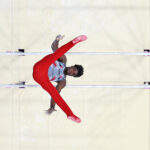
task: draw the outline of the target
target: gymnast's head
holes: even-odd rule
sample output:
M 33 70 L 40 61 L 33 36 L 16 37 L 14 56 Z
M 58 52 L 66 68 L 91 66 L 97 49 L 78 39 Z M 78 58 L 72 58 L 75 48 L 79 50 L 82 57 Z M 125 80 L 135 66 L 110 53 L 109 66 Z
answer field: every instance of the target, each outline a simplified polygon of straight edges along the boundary
M 84 68 L 80 65 L 75 64 L 75 65 L 70 67 L 66 67 L 65 72 L 65 74 L 69 76 L 78 77 L 82 76 L 84 72 Z

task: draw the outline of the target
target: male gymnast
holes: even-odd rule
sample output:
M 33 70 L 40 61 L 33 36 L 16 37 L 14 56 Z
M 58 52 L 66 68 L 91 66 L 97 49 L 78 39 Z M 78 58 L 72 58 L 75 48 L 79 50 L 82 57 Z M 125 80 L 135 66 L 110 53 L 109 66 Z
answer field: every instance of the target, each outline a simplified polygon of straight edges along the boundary
M 82 66 L 80 65 L 76 65 L 69 67 L 66 66 L 67 59 L 65 55 L 64 54 L 74 46 L 78 43 L 83 41 L 87 39 L 88 38 L 84 35 L 79 36 L 74 39 L 66 44 L 58 48 L 59 41 L 63 39 L 64 36 L 58 35 L 52 44 L 52 46 L 51 47 L 54 53 L 51 54 L 46 56 L 41 60 L 36 63 L 33 68 L 33 76 L 34 80 L 42 86 L 42 88 L 46 90 L 51 96 L 51 102 L 50 107 L 47 111 L 50 115 L 54 110 L 55 112 L 55 102 L 66 114 L 68 119 L 70 119 L 78 123 L 81 122 L 80 118 L 79 118 L 73 114 L 73 113 L 69 107 L 59 94 L 61 91 L 66 85 L 66 79 L 67 75 L 69 76 L 78 77 L 79 77 L 84 74 L 83 73 L 84 70 Z M 51 83 L 51 81 L 53 81 L 57 82 L 57 84 L 56 89 Z

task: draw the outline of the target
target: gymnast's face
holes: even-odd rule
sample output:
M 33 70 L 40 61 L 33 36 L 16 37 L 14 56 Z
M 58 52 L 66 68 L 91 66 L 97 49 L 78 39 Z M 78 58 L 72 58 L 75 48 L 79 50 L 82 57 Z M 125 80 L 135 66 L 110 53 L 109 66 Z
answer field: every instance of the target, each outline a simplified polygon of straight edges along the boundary
M 66 70 L 66 75 L 72 76 L 76 76 L 78 73 L 78 71 L 76 67 L 72 66 L 71 67 L 67 67 Z

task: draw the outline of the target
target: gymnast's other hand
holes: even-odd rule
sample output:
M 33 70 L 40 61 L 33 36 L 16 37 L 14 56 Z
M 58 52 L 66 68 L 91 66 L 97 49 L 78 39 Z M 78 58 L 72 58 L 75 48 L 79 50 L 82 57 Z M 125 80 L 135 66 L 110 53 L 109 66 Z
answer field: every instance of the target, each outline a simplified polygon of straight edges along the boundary
M 63 39 L 64 37 L 64 35 L 60 35 L 60 34 L 56 36 L 56 41 L 59 41 Z
M 50 115 L 51 114 L 55 111 L 57 111 L 54 107 L 50 107 L 47 111 L 46 109 L 46 113 Z

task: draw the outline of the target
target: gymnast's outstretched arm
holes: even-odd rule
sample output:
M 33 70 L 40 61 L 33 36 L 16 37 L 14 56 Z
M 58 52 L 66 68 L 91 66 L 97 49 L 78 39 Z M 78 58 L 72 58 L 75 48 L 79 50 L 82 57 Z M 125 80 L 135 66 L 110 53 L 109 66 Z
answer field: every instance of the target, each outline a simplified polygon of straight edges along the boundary
M 62 80 L 64 81 L 59 81 L 57 84 L 56 88 L 58 92 L 59 93 L 60 93 L 62 89 L 66 86 L 66 80 Z M 55 102 L 51 97 L 51 102 L 50 107 L 47 111 L 48 114 L 50 114 L 55 111 L 56 111 L 55 106 L 56 103 Z
M 56 37 L 56 38 L 53 42 L 51 46 L 51 47 L 54 53 L 58 48 L 59 42 L 59 41 L 63 39 L 64 36 L 59 35 L 57 36 Z M 66 86 L 66 80 L 61 81 L 57 82 L 57 84 L 56 88 L 58 92 L 59 93 L 60 93 L 62 89 Z M 51 97 L 51 102 L 50 107 L 47 111 L 49 115 L 50 114 L 55 111 L 56 111 L 55 106 L 56 103 L 55 102 Z M 58 59 L 58 60 L 66 64 L 66 62 L 67 60 L 65 55 L 64 55 L 62 56 Z
M 54 53 L 58 48 L 59 44 L 59 41 L 63 39 L 64 37 L 64 35 L 57 35 L 51 46 L 51 47 Z M 64 55 L 62 56 L 58 59 L 58 60 L 66 64 L 67 60 L 66 56 Z
M 51 47 L 54 53 L 58 48 L 59 42 L 59 41 L 55 39 L 52 44 Z

